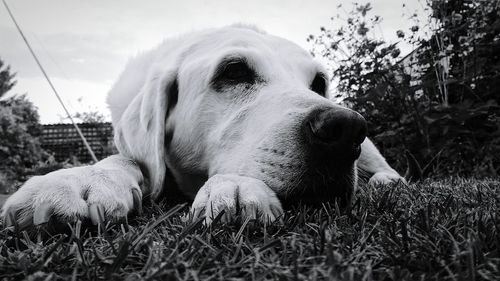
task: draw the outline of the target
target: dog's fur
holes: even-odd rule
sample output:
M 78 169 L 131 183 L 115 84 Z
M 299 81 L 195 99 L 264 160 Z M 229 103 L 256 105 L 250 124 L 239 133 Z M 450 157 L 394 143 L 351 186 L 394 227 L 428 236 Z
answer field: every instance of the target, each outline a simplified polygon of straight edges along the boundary
M 46 222 L 52 213 L 72 221 L 80 216 L 95 219 L 96 206 L 103 207 L 107 219 L 118 220 L 134 209 L 142 198 L 156 198 L 165 192 L 167 197 L 174 184 L 186 196 L 194 200 L 192 209 L 196 215 L 205 215 L 208 221 L 224 208 L 226 212 L 224 219 L 230 220 L 237 215 L 270 222 L 282 215 L 281 202 L 306 198 L 321 202 L 346 194 L 348 200 L 357 183 L 357 168 L 373 174 L 369 183 L 376 184 L 404 180 L 386 162 L 368 138 L 361 145 L 361 154 L 357 162 L 343 163 L 335 159 L 335 153 L 326 153 L 324 158 L 311 160 L 310 151 L 304 144 L 302 129 L 305 118 L 315 109 L 322 108 L 349 111 L 310 89 L 312 81 L 318 76 L 327 87 L 326 71 L 308 53 L 293 43 L 248 26 L 235 25 L 219 29 L 196 32 L 166 41 L 155 49 L 131 60 L 108 96 L 115 133 L 115 143 L 120 153 L 90 166 L 61 170 L 28 180 L 5 204 L 2 215 L 10 224 L 13 217 L 23 226 Z M 234 83 L 224 77 L 228 63 L 235 60 L 245 64 L 253 71 L 252 82 Z

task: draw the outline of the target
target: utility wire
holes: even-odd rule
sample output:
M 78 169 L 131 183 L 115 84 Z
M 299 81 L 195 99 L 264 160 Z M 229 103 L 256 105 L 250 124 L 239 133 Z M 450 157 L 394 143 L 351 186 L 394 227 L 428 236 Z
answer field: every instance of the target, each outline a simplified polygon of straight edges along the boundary
M 55 88 L 47 74 L 36 55 L 28 41 L 17 22 L 14 17 L 5 0 L 2 1 L 7 11 L 21 36 L 37 64 L 47 81 L 57 98 L 64 110 L 82 140 L 94 162 L 98 162 L 98 161 L 92 149 L 78 126 L 74 121 L 72 117 L 66 107 L 63 101 Z

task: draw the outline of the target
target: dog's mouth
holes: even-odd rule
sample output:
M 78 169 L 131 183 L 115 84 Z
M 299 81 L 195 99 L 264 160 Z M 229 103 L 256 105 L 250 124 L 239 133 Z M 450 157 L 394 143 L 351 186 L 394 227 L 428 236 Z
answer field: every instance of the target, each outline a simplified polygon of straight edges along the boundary
M 345 207 L 349 205 L 355 187 L 356 177 L 354 170 L 354 161 L 344 162 L 336 162 L 334 158 L 316 157 L 312 155 L 307 155 L 294 154 L 293 156 L 285 151 L 270 149 L 265 149 L 266 157 L 260 157 L 255 161 L 258 165 L 258 177 L 276 192 L 282 203 L 286 205 L 298 203 L 304 203 L 310 205 L 317 205 L 325 203 L 338 203 L 340 207 Z
M 354 190 L 355 180 L 352 165 L 350 168 L 340 169 L 336 167 L 312 167 L 307 169 L 297 181 L 296 185 L 290 185 L 287 191 L 279 195 L 281 200 L 285 204 L 304 203 L 310 205 L 317 205 L 325 203 L 337 203 L 343 208 L 349 205 Z

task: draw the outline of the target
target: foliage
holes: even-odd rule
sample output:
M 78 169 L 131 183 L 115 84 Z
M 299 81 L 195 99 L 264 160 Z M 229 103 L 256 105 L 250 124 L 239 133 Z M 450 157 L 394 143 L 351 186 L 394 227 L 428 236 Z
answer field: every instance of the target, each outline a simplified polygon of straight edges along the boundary
M 106 118 L 102 112 L 101 112 L 97 109 L 88 108 L 87 110 L 77 112 L 71 115 L 72 119 L 77 123 L 104 123 L 106 120 Z M 69 121 L 69 117 L 61 117 L 61 122 Z
M 3 159 L 0 163 L 0 173 L 4 174 L 10 180 L 22 181 L 40 162 L 45 160 L 48 156 L 46 152 L 41 148 L 39 137 L 41 133 L 41 125 L 39 124 L 37 111 L 33 104 L 23 95 L 19 96 L 14 96 L 0 101 L 0 159 Z
M 78 112 L 73 115 L 73 118 L 79 120 L 83 123 L 101 123 L 105 122 L 105 118 L 103 114 L 97 110 L 91 110 L 83 112 Z
M 318 36 L 311 35 L 308 39 L 314 44 L 312 52 L 327 59 L 333 71 L 333 79 L 338 85 L 338 97 L 343 97 L 345 103 L 364 115 L 368 122 L 371 136 L 379 145 L 387 157 L 400 169 L 404 166 L 402 152 L 406 149 L 412 152 L 420 162 L 427 165 L 427 171 L 436 174 L 452 174 L 494 176 L 500 174 L 500 96 L 498 92 L 500 81 L 500 38 L 499 1 L 433 1 L 429 2 L 430 17 L 426 23 L 420 23 L 416 14 L 409 18 L 414 24 L 409 31 L 398 30 L 396 35 L 402 41 L 391 45 L 373 35 L 381 20 L 379 16 L 369 17 L 370 4 L 361 5 L 355 4 L 354 8 L 348 15 L 345 26 L 335 29 L 321 28 Z M 413 46 L 414 51 L 405 58 L 401 58 L 398 43 Z M 430 36 L 421 36 L 424 28 L 429 28 Z
M 39 138 L 41 131 L 41 127 L 38 114 L 34 105 L 27 99 L 25 95 L 13 96 L 0 100 L 0 191 L 5 192 L 12 188 L 15 182 L 24 180 L 28 174 L 42 162 L 47 159 L 48 154 L 41 148 Z M 10 89 L 15 84 L 14 75 L 9 73 L 8 66 L 1 76 L 6 79 L 1 81 L 0 89 Z
M 75 113 L 71 115 L 72 119 L 77 123 L 101 123 L 106 122 L 106 117 L 98 108 L 94 107 L 95 108 L 88 106 L 85 107 L 83 103 L 84 98 L 83 97 L 79 97 L 77 101 L 78 101 L 78 107 L 81 108 L 85 108 L 84 110 L 80 110 Z M 60 116 L 61 123 L 62 122 L 69 121 L 69 118 L 66 116 Z
M 101 235 L 96 235 L 96 227 L 87 228 L 75 223 L 66 237 L 58 235 L 37 243 L 37 235 L 16 234 L 6 230 L 0 230 L 0 278 L 15 280 L 122 280 L 305 280 L 500 280 L 500 246 L 498 242 L 500 210 L 499 182 L 494 180 L 466 180 L 458 178 L 450 178 L 438 182 L 428 181 L 408 186 L 382 186 L 375 189 L 364 186 L 359 190 L 351 209 L 340 213 L 335 206 L 329 205 L 314 209 L 299 205 L 285 214 L 284 224 L 267 227 L 252 224 L 234 225 L 222 224 L 216 219 L 212 227 L 205 227 L 201 220 L 184 219 L 187 209 L 177 207 L 167 209 L 164 204 L 148 207 L 143 217 L 131 219 L 128 227 L 113 226 L 101 227 Z M 47 226 L 38 229 L 42 234 L 50 222 Z
M 15 74 L 11 73 L 10 71 L 10 67 L 8 66 L 4 66 L 4 62 L 3 62 L 0 57 L 0 99 L 6 93 L 14 86 L 16 82 L 13 80 L 15 75 Z

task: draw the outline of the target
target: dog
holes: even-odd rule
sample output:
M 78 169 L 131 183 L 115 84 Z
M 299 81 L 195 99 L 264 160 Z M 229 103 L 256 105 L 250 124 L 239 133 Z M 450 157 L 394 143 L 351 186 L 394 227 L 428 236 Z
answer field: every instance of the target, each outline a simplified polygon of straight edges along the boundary
M 111 110 L 115 144 L 119 152 L 93 165 L 59 170 L 43 176 L 32 177 L 6 201 L 2 211 L 5 225 L 27 227 L 45 223 L 54 215 L 66 221 L 89 218 L 95 223 L 106 221 L 120 221 L 133 211 L 141 212 L 143 200 L 157 199 L 178 192 L 192 201 L 191 212 L 196 216 L 205 216 L 207 224 L 223 210 L 222 221 L 230 221 L 238 217 L 271 224 L 283 216 L 283 204 L 301 201 L 310 204 L 339 201 L 342 206 L 347 206 L 357 185 L 359 169 L 371 174 L 369 184 L 374 185 L 405 181 L 385 160 L 370 140 L 366 138 L 367 126 L 363 117 L 356 112 L 336 104 L 327 98 L 329 82 L 327 72 L 309 53 L 290 41 L 270 35 L 255 27 L 242 25 L 233 26 L 190 33 L 164 42 L 151 51 L 140 54 L 130 61 L 109 94 L 107 101 Z

